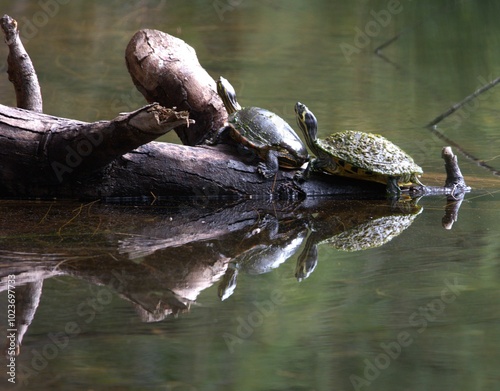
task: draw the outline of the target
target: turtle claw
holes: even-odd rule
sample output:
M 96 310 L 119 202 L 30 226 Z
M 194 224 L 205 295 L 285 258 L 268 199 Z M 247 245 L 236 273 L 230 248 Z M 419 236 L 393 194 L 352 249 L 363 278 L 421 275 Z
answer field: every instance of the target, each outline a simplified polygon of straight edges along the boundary
M 217 144 L 217 140 L 216 140 L 213 138 L 209 138 L 204 141 L 204 144 L 209 146 L 213 146 Z

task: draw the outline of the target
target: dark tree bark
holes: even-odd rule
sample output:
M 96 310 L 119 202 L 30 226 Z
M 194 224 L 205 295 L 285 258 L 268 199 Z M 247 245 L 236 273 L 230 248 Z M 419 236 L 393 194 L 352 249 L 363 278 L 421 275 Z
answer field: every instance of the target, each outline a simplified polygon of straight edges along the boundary
M 78 183 L 87 175 L 107 165 L 121 155 L 166 133 L 174 127 L 188 122 L 186 112 L 179 113 L 156 104 L 152 104 L 131 113 L 125 113 L 110 121 L 100 121 L 96 123 L 89 123 L 56 117 L 21 109 L 12 108 L 0 105 L 0 195 L 12 197 L 74 197 L 75 191 L 71 189 L 71 184 Z

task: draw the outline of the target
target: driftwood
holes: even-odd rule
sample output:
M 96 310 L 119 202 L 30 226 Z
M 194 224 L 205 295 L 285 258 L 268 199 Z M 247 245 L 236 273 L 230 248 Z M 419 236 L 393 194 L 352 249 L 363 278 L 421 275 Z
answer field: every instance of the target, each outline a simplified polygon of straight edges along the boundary
M 208 132 L 221 127 L 227 118 L 227 114 L 220 99 L 217 94 L 215 82 L 212 78 L 200 64 L 193 48 L 180 39 L 158 31 L 145 29 L 138 31 L 131 39 L 126 49 L 125 56 L 127 67 L 134 83 L 137 88 L 150 103 L 157 102 L 166 107 L 175 107 L 180 110 L 188 111 L 195 124 L 188 127 L 183 125 L 175 130 L 183 144 L 192 146 L 202 143 Z
M 202 196 L 207 199 L 228 196 L 248 198 L 261 196 L 294 199 L 308 195 L 337 196 L 353 198 L 377 198 L 385 196 L 385 187 L 379 184 L 321 175 L 313 175 L 310 181 L 300 185 L 293 181 L 294 171 L 280 170 L 274 178 L 264 179 L 256 173 L 256 162 L 240 156 L 235 148 L 223 145 L 212 147 L 198 145 L 222 125 L 227 117 L 221 101 L 216 93 L 215 82 L 200 65 L 193 49 L 181 40 L 156 30 L 141 30 L 134 35 L 126 50 L 126 63 L 134 83 L 149 102 L 156 102 L 130 113 L 119 114 L 114 120 L 88 123 L 41 114 L 33 111 L 41 111 L 41 95 L 37 99 L 39 88 L 37 78 L 28 56 L 20 54 L 23 49 L 13 20 L 4 15 L 2 26 L 9 45 L 9 75 L 15 85 L 19 106 L 33 110 L 0 106 L 0 197 L 50 198 L 152 197 Z M 174 128 L 185 145 L 176 145 L 151 141 Z M 437 193 L 449 192 L 451 188 L 436 188 Z
M 4 196 L 42 197 L 59 196 L 74 196 L 70 185 L 82 178 L 81 173 L 87 173 L 107 165 L 121 155 L 166 133 L 174 127 L 188 122 L 187 112 L 179 113 L 156 104 L 152 104 L 131 113 L 125 113 L 110 121 L 102 121 L 90 124 L 83 122 L 51 116 L 31 111 L 0 106 L 0 163 L 1 177 L 0 194 Z

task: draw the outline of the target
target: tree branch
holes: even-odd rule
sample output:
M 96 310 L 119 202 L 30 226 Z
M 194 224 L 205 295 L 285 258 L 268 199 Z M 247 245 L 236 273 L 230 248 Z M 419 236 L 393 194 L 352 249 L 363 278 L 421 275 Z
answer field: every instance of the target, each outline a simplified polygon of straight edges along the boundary
M 480 88 L 473 93 L 464 98 L 463 100 L 453 105 L 444 112 L 439 115 L 427 124 L 426 127 L 434 127 L 439 123 L 469 102 L 490 89 L 496 85 L 500 82 L 500 76 Z
M 20 39 L 16 21 L 8 15 L 4 15 L 0 20 L 0 24 L 5 36 L 5 41 L 9 48 L 9 54 L 7 59 L 9 80 L 13 83 L 16 93 L 17 103 L 17 107 L 38 112 L 43 112 L 43 107 L 41 91 L 36 73 L 30 58 L 23 45 Z
M 76 180 L 80 173 L 88 174 L 105 166 L 123 154 L 151 141 L 180 125 L 191 123 L 186 112 L 178 112 L 163 107 L 158 104 L 152 104 L 130 113 L 123 113 L 113 120 L 90 123 L 56 117 L 21 109 L 17 109 L 0 105 L 0 195 L 7 196 L 37 197 L 42 196 L 68 196 L 67 190 L 60 187 L 68 180 Z

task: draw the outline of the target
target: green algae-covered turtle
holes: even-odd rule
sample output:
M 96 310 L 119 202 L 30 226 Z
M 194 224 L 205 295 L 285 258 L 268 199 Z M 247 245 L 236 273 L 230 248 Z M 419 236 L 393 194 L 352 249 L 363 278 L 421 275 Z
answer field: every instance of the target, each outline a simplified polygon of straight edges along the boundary
M 400 194 L 399 184 L 417 184 L 423 186 L 417 177 L 424 172 L 414 161 L 411 157 L 400 148 L 382 136 L 374 134 L 348 130 L 332 134 L 324 139 L 317 139 L 317 120 L 313 113 L 302 103 L 298 102 L 295 106 L 297 124 L 301 128 L 307 144 L 316 157 L 310 160 L 308 167 L 303 173 L 298 174 L 297 178 L 302 180 L 307 179 L 311 171 L 321 171 L 332 174 L 383 183 L 387 185 L 387 193 L 392 194 Z

